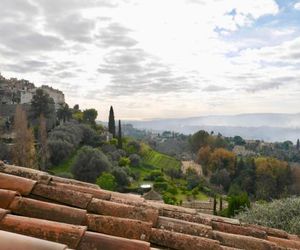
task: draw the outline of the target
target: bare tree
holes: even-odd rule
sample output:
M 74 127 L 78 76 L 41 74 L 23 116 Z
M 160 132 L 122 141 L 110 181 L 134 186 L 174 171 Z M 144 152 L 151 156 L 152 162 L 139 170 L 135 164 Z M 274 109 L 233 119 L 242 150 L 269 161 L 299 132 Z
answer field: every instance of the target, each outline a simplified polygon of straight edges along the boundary
M 28 127 L 27 115 L 20 105 L 17 105 L 14 120 L 14 131 L 15 137 L 14 144 L 12 150 L 13 159 L 13 163 L 20 166 L 32 168 L 37 168 L 36 153 L 34 143 L 34 137 L 32 129 Z

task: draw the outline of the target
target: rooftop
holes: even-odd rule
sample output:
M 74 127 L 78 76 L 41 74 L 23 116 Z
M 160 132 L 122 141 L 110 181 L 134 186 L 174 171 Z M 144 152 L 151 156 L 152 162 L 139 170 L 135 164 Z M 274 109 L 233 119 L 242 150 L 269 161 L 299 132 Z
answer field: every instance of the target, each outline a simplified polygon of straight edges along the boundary
M 243 224 L 239 220 L 198 213 L 197 210 L 164 204 L 153 201 L 147 201 L 142 197 L 103 190 L 93 184 L 52 176 L 47 173 L 31 169 L 9 165 L 0 162 L 0 241 L 2 250 L 15 249 L 66 249 L 145 250 L 164 249 L 187 250 L 216 249 L 220 250 L 249 249 L 275 250 L 292 249 L 300 249 L 300 238 L 281 230 L 252 225 Z

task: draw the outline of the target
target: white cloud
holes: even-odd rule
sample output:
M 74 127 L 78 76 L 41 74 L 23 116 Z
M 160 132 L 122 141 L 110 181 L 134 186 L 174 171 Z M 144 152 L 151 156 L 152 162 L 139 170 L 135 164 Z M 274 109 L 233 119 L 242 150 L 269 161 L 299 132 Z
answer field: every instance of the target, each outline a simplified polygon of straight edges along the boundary
M 300 10 L 300 2 L 298 2 L 294 4 L 294 8 L 297 10 Z

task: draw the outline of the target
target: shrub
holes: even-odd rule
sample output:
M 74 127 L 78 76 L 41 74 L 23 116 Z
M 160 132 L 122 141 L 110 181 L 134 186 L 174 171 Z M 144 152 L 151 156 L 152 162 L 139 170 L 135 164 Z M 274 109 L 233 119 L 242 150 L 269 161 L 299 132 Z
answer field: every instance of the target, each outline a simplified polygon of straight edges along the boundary
M 141 157 L 139 155 L 135 154 L 131 154 L 129 157 L 130 161 L 130 165 L 133 167 L 135 167 L 139 166 L 141 161 Z
M 160 192 L 166 191 L 168 188 L 169 187 L 167 182 L 155 182 L 153 185 L 154 189 Z
M 130 159 L 126 157 L 121 157 L 119 161 L 119 166 L 129 166 L 130 164 Z
M 117 167 L 113 169 L 112 174 L 115 177 L 118 189 L 119 190 L 123 190 L 123 188 L 128 186 L 130 183 L 129 178 L 124 168 Z
M 232 217 L 248 207 L 249 209 L 250 205 L 250 202 L 247 193 L 243 193 L 239 195 L 234 195 L 229 197 L 228 200 L 228 206 L 227 217 Z
M 126 146 L 126 148 L 125 149 L 128 154 L 134 154 L 139 153 L 141 149 L 141 145 L 136 141 L 130 141 Z
M 256 224 L 274 228 L 281 229 L 293 234 L 300 234 L 300 197 L 290 197 L 292 198 L 287 198 L 273 201 L 269 203 L 265 202 L 257 202 L 250 208 L 240 214 L 236 217 L 240 219 L 244 222 Z
M 95 149 L 89 146 L 85 146 L 80 149 L 75 159 L 75 161 L 71 169 L 72 172 L 75 178 L 79 180 L 88 182 L 95 183 L 97 178 L 102 172 L 110 170 L 112 168 L 111 164 L 105 154 L 98 149 Z
M 89 125 L 83 124 L 82 124 L 80 126 L 82 133 L 82 144 L 91 146 L 95 147 L 100 146 L 100 145 L 102 142 L 101 138 L 94 129 L 92 129 Z
M 163 199 L 166 204 L 176 205 L 177 204 L 177 200 L 175 196 L 167 192 L 166 191 L 163 195 Z
M 117 185 L 115 177 L 112 174 L 107 172 L 103 172 L 97 179 L 96 183 L 102 188 L 108 190 L 114 191 L 116 189 Z
M 74 146 L 70 143 L 66 141 L 54 139 L 50 139 L 49 141 L 48 139 L 48 149 L 50 157 L 50 161 L 52 164 L 53 165 L 57 165 L 59 164 L 68 158 L 72 153 L 74 149 Z
M 163 176 L 162 172 L 158 170 L 154 170 L 150 172 L 150 174 L 145 177 L 144 180 L 150 181 L 154 181 L 159 177 Z

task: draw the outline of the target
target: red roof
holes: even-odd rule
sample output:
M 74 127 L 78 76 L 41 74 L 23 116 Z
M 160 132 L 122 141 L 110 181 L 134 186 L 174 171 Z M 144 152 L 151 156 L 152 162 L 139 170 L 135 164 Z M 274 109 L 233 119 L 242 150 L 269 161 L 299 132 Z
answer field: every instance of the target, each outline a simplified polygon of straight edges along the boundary
M 255 225 L 246 225 L 237 220 L 199 213 L 193 209 L 174 206 L 144 200 L 142 197 L 103 190 L 92 184 L 56 177 L 40 171 L 0 163 L 0 250 L 21 249 L 70 249 L 141 250 L 160 249 L 165 248 L 178 250 L 209 249 L 260 249 L 264 250 L 289 249 L 300 249 L 300 240 L 298 236 L 289 234 L 281 230 L 268 228 Z

